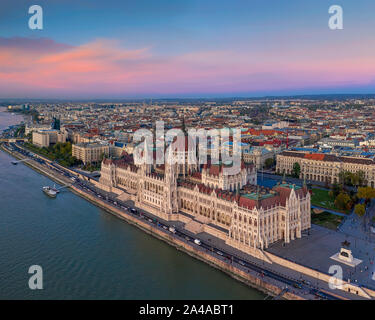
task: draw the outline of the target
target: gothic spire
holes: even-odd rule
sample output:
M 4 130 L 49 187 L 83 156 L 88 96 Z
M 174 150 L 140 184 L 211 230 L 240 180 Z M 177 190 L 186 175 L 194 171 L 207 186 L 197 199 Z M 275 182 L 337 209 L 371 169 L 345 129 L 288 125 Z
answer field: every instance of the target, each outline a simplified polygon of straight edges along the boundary
M 181 128 L 185 136 L 187 135 L 185 124 L 185 118 L 183 115 L 181 122 L 182 120 L 182 127 Z

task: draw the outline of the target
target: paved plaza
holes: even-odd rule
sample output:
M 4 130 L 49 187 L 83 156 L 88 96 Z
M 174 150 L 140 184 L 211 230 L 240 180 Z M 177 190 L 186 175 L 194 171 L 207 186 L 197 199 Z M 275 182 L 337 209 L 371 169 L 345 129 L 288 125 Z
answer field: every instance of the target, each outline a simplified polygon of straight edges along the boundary
M 340 265 L 343 269 L 344 275 L 344 279 L 350 279 L 350 281 L 375 290 L 375 281 L 372 279 L 375 272 L 374 258 L 375 260 L 375 243 L 373 243 L 339 231 L 333 231 L 313 224 L 309 234 L 304 234 L 302 238 L 285 245 L 281 241 L 270 246 L 267 251 L 295 262 L 322 272 L 327 273 L 331 265 Z M 344 241 L 348 241 L 354 257 L 364 261 L 355 268 L 331 259 L 330 257 L 339 252 Z
M 349 279 L 355 283 L 375 290 L 375 267 L 374 263 L 375 255 L 375 244 L 344 233 L 339 231 L 333 231 L 313 224 L 309 234 L 305 232 L 301 239 L 297 239 L 288 244 L 284 244 L 280 241 L 270 246 L 266 251 L 282 257 L 289 260 L 327 274 L 331 265 L 340 265 L 343 269 L 343 275 L 345 280 Z M 259 266 L 285 276 L 291 279 L 303 279 L 309 281 L 313 287 L 321 288 L 333 292 L 329 288 L 327 283 L 321 280 L 302 274 L 298 274 L 293 270 L 274 263 L 270 264 L 227 245 L 224 241 L 204 232 L 195 234 L 185 229 L 184 232 L 194 238 L 197 237 L 206 243 L 246 261 L 251 261 Z M 354 257 L 364 261 L 361 264 L 354 268 L 344 263 L 337 262 L 329 257 L 339 252 L 344 241 L 348 241 Z M 184 229 L 185 223 L 174 221 L 162 221 L 168 225 L 173 225 L 178 229 Z M 348 292 L 340 291 L 340 295 L 349 298 L 354 298 Z M 134 206 L 134 202 L 129 200 L 124 202 L 128 205 Z M 147 212 L 148 215 L 156 218 L 153 214 Z M 356 296 L 356 300 L 363 298 Z M 237 266 L 242 270 L 243 266 Z M 223 256 L 222 260 L 227 260 Z M 310 295 L 306 293 L 306 298 Z
M 371 242 L 375 244 L 375 234 L 371 232 L 371 230 L 367 223 L 365 229 L 363 222 L 363 218 L 359 218 L 353 211 L 352 214 L 347 217 L 339 227 L 339 231 L 346 234 L 353 236 L 357 238 Z M 367 214 L 367 220 L 371 221 L 371 220 L 375 213 L 375 198 L 367 209 L 366 216 Z

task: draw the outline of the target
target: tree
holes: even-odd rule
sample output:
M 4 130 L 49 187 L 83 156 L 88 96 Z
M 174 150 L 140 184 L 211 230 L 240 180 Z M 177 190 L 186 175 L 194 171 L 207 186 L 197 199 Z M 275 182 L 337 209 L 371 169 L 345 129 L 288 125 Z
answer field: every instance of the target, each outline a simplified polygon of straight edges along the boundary
M 341 171 L 339 174 L 339 180 L 341 184 L 346 185 L 353 185 L 353 180 L 355 180 L 355 176 L 349 171 Z
M 26 137 L 30 143 L 32 140 L 32 132 L 31 132 L 27 134 Z
M 335 182 L 332 186 L 332 188 L 330 192 L 329 191 L 329 195 L 333 198 L 336 198 L 340 193 L 342 190 L 342 189 L 341 185 L 340 185 L 336 183 Z
M 356 174 L 358 177 L 358 182 L 357 186 L 362 186 L 365 182 L 365 172 L 364 172 L 360 170 L 360 172 L 359 170 Z
M 348 174 L 348 181 L 350 177 L 350 183 L 355 186 L 357 187 L 363 185 L 365 181 L 365 173 L 362 171 L 357 171 L 359 172 L 352 173 L 351 172 L 349 176 Z
M 352 185 L 353 175 L 350 171 L 344 171 L 344 184 L 346 185 L 350 185 L 348 186 Z
M 358 191 L 357 195 L 359 199 L 360 198 L 366 199 L 366 203 L 368 203 L 370 200 L 371 199 L 375 198 L 375 189 L 371 187 L 360 187 L 359 186 Z
M 267 158 L 265 161 L 265 168 L 269 169 L 270 168 L 274 165 L 275 161 L 273 158 Z
M 298 178 L 299 178 L 301 169 L 299 163 L 297 162 L 295 162 L 293 166 L 292 173 L 293 177 Z
M 356 204 L 355 209 L 354 207 L 354 211 L 359 217 L 363 217 L 365 214 L 366 210 L 364 205 L 362 204 Z
M 339 184 L 341 184 L 343 186 L 345 183 L 345 173 L 342 171 L 340 171 L 338 176 Z
M 343 192 L 341 192 L 336 198 L 334 203 L 336 207 L 343 210 L 348 209 L 350 209 L 350 205 L 351 199 L 349 195 Z

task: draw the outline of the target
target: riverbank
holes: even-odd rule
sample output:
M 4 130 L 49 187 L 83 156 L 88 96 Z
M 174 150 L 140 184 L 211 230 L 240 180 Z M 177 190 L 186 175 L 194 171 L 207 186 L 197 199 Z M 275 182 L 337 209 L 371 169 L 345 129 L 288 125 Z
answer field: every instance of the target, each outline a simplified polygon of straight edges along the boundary
M 33 160 L 28 160 L 30 161 L 24 161 L 23 164 L 29 167 L 37 172 L 46 176 L 55 182 L 59 183 L 64 185 L 71 182 L 70 180 L 64 177 L 59 177 L 51 170 L 49 170 L 37 163 Z M 19 154 L 15 152 L 11 152 L 5 148 L 1 145 L 0 144 L 0 149 L 18 160 L 22 160 L 26 158 Z
M 245 272 L 228 263 L 221 260 L 208 253 L 202 252 L 203 251 L 173 236 L 168 232 L 154 226 L 149 225 L 145 222 L 125 213 L 101 200 L 73 186 L 71 188 L 74 192 L 87 200 L 113 214 L 119 218 L 139 228 L 145 232 L 173 246 L 177 249 L 199 260 L 204 262 L 217 269 L 221 270 L 235 279 L 244 283 L 269 295 L 277 296 L 281 293 L 283 293 L 281 297 L 290 300 L 304 300 L 304 298 L 290 292 L 283 292 L 284 289 L 267 282 L 261 278 Z
M 76 194 L 108 212 L 151 235 L 173 246 L 177 249 L 199 260 L 204 262 L 217 269 L 220 270 L 235 279 L 247 285 L 263 292 L 269 295 L 276 296 L 282 292 L 282 286 L 279 287 L 266 281 L 265 280 L 250 273 L 247 273 L 226 262 L 220 260 L 209 253 L 202 252 L 200 248 L 194 248 L 194 246 L 174 237 L 163 229 L 158 228 L 150 225 L 145 221 L 140 220 L 116 208 L 84 191 L 73 186 L 69 188 Z M 25 161 L 24 164 L 41 174 L 60 184 L 66 184 L 70 180 L 63 176 L 59 176 L 55 173 L 34 161 Z M 283 292 L 282 298 L 287 299 L 304 299 L 290 292 Z M 12 156 L 18 159 L 25 158 L 17 154 L 3 148 L 2 149 Z

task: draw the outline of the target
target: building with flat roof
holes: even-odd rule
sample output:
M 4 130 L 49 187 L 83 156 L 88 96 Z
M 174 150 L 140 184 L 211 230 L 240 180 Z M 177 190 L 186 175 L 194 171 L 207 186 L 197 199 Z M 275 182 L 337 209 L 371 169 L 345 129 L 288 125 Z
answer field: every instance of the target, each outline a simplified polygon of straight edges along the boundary
M 85 164 L 92 163 L 97 163 L 102 161 L 103 157 L 109 155 L 109 146 L 95 143 L 81 143 L 79 144 L 73 144 L 72 147 L 72 156 L 80 160 Z
M 367 185 L 373 187 L 375 186 L 375 162 L 372 158 L 339 156 L 331 154 L 290 151 L 285 151 L 277 156 L 276 171 L 281 174 L 292 174 L 294 164 L 297 163 L 300 165 L 300 178 L 310 180 L 331 183 L 338 183 L 340 172 L 348 171 L 354 173 L 361 171 L 364 173 L 365 183 Z
M 40 147 L 48 147 L 52 144 L 55 144 L 59 142 L 64 143 L 66 142 L 66 134 L 61 132 L 57 130 L 40 130 L 38 131 L 33 131 L 32 134 L 32 143 L 37 146 Z

